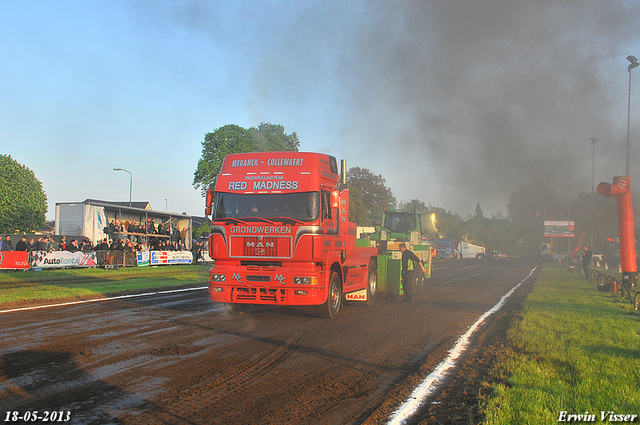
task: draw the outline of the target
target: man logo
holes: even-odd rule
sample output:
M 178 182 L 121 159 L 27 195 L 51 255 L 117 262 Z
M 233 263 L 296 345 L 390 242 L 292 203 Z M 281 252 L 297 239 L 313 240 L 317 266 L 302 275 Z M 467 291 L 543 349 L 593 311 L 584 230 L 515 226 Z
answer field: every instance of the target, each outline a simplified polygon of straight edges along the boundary
M 266 254 L 265 248 L 275 248 L 275 242 L 261 242 L 262 236 L 258 236 L 258 242 L 249 242 L 251 241 L 246 242 L 246 247 L 249 249 L 254 249 L 253 256 L 265 256 Z
M 254 247 L 261 248 L 273 248 L 275 247 L 275 243 L 273 242 L 266 242 L 263 244 L 262 242 L 258 242 L 257 244 L 254 242 L 246 242 L 247 248 L 256 248 Z
M 361 290 L 345 294 L 345 299 L 349 301 L 367 301 L 367 291 L 368 290 L 365 289 Z

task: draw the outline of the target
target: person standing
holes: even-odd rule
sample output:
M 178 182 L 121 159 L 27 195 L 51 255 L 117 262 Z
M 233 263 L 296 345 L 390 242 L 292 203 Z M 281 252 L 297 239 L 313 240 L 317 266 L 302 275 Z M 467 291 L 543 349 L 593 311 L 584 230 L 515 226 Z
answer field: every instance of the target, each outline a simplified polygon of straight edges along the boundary
M 415 275 L 415 265 L 418 264 L 421 268 L 423 273 L 427 273 L 423 263 L 412 251 L 408 250 L 405 243 L 400 243 L 399 248 L 402 254 L 401 264 L 403 288 L 405 295 L 405 302 L 410 303 L 414 303 L 414 284 L 416 276 Z
M 1 246 L 0 250 L 5 251 L 14 251 L 14 247 L 12 244 L 11 238 L 10 235 L 6 235 L 6 237 L 4 241 L 3 240 Z
M 22 235 L 20 240 L 16 245 L 15 250 L 18 251 L 27 251 L 27 245 L 26 236 Z
M 582 268 L 585 275 L 586 280 L 590 280 L 589 272 L 589 268 L 592 258 L 592 254 L 588 247 L 584 245 L 584 250 L 581 256 L 582 264 Z
M 72 239 L 66 247 L 66 250 L 70 252 L 77 252 L 79 249 L 77 242 L 75 239 Z
M 60 241 L 58 244 L 58 251 L 66 251 L 67 249 L 66 237 L 64 236 L 62 236 Z
M 173 231 L 174 235 L 174 239 L 176 243 L 177 246 L 179 246 L 181 242 L 181 238 L 182 240 L 180 229 L 176 222 L 176 224 Z
M 55 239 L 53 235 L 50 235 L 47 242 L 47 246 L 46 250 L 49 252 L 52 252 L 56 250 L 56 244 Z

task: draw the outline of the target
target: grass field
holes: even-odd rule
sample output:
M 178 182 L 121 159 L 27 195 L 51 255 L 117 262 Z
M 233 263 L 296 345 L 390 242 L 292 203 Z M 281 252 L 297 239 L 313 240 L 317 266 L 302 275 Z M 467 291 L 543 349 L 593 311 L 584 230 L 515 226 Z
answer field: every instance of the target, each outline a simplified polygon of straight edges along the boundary
M 597 291 L 594 282 L 586 282 L 583 275 L 546 263 L 536 280 L 534 287 L 523 306 L 522 319 L 510 329 L 506 360 L 493 370 L 494 381 L 492 394 L 482 405 L 487 425 L 542 424 L 564 422 L 584 423 L 595 422 L 610 422 L 611 414 L 619 415 L 617 423 L 639 423 L 640 406 L 640 323 L 632 305 L 617 294 Z M 0 273 L 0 309 L 9 303 L 67 299 L 87 299 L 171 287 L 206 285 L 209 266 L 184 265 L 113 270 L 97 269 L 77 269 Z
M 493 395 L 483 403 L 487 424 L 548 424 L 562 422 L 610 422 L 611 414 L 619 415 L 620 423 L 640 423 L 640 323 L 631 303 L 613 293 L 596 291 L 594 281 L 586 282 L 584 276 L 546 263 L 524 305 L 522 320 L 510 328 L 507 359 L 494 372 L 497 382 L 507 382 L 493 386 Z
M 86 269 L 60 269 L 41 271 L 17 271 L 0 273 L 0 304 L 20 302 L 34 302 L 38 300 L 83 299 L 103 297 L 146 290 L 197 285 L 207 286 L 209 266 L 193 265 L 130 268 L 115 270 L 110 270 L 98 268 Z

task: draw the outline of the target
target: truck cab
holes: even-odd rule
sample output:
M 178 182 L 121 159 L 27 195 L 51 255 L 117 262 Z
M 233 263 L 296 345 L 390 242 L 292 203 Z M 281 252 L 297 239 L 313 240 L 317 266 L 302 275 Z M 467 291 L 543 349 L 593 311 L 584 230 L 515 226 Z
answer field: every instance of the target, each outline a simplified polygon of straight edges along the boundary
M 375 300 L 377 285 L 375 248 L 356 246 L 356 224 L 348 221 L 349 205 L 349 193 L 344 180 L 345 164 L 343 168 L 343 177 L 339 176 L 337 158 L 324 154 L 292 152 L 263 152 L 227 155 L 213 189 L 207 193 L 206 215 L 211 216 L 212 228 L 208 249 L 215 265 L 209 272 L 209 293 L 212 300 L 226 303 L 231 311 L 236 306 L 255 304 L 288 305 L 316 305 L 319 316 L 334 318 L 342 307 L 343 299 L 371 303 Z
M 484 259 L 486 255 L 486 248 L 484 247 L 466 242 L 460 242 L 458 246 L 458 255 L 460 259 L 467 259 L 471 258 L 476 259 Z

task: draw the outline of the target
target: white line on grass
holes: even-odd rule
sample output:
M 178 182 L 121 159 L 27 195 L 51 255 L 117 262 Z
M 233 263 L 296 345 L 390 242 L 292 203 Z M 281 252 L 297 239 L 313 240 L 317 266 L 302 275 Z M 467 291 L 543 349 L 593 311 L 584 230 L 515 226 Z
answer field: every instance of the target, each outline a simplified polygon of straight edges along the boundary
M 432 395 L 438 388 L 440 384 L 449 373 L 451 368 L 457 365 L 457 361 L 466 350 L 471 336 L 484 321 L 489 316 L 500 309 L 504 305 L 506 301 L 515 291 L 519 287 L 530 277 L 537 268 L 536 266 L 527 276 L 508 292 L 504 295 L 496 305 L 486 312 L 458 339 L 453 348 L 449 351 L 449 355 L 438 365 L 412 393 L 407 401 L 404 402 L 399 409 L 394 412 L 388 424 L 393 425 L 397 425 L 402 424 L 414 414 L 422 404 L 426 398 Z
M 64 306 L 87 303 L 96 302 L 107 301 L 130 298 L 154 295 L 174 293 L 206 289 L 209 287 L 197 287 L 195 288 L 190 288 L 170 290 L 151 292 L 138 294 L 134 294 L 111 297 L 93 299 L 53 304 L 39 306 L 27 307 L 5 310 L 0 310 L 0 314 L 14 312 L 47 308 Z

